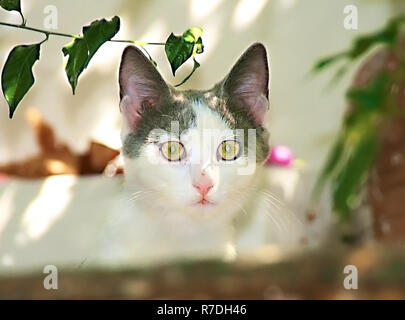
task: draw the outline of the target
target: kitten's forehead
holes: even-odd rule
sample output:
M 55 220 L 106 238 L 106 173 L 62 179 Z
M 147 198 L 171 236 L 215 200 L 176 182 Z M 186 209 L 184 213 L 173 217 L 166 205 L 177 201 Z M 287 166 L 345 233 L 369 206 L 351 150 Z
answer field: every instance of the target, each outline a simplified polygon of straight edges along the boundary
M 200 99 L 191 101 L 193 111 L 195 115 L 195 128 L 200 131 L 205 130 L 209 130 L 218 129 L 223 130 L 230 129 L 226 121 L 224 121 L 223 117 L 219 114 L 215 108 L 209 107 L 210 102 L 205 99 Z

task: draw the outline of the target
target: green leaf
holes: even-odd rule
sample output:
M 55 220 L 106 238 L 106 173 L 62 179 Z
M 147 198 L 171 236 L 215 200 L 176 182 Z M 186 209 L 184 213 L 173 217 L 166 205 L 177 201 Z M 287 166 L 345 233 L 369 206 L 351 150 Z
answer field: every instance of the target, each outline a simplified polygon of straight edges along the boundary
M 183 35 L 184 40 L 188 42 L 195 43 L 200 39 L 203 33 L 203 30 L 199 27 L 192 27 L 184 32 Z
M 204 52 L 204 46 L 202 42 L 202 38 L 199 38 L 196 43 L 195 47 L 197 55 L 198 54 L 200 54 Z
M 191 57 L 193 51 L 194 45 L 193 43 L 187 42 L 180 36 L 176 36 L 172 33 L 171 33 L 165 44 L 165 51 L 170 64 L 173 76 L 175 76 L 176 70 L 185 62 Z
M 337 139 L 334 144 L 328 155 L 327 159 L 317 180 L 315 186 L 313 190 L 313 199 L 319 196 L 324 185 L 327 179 L 331 178 L 332 173 L 336 170 L 342 158 L 344 152 L 345 146 L 345 142 L 344 135 L 341 134 Z
M 21 9 L 20 0 L 0 0 L 0 6 L 6 10 L 9 11 L 17 11 L 21 13 Z
M 387 73 L 380 73 L 373 81 L 372 83 L 365 88 L 354 88 L 349 90 L 346 95 L 348 99 L 352 100 L 355 104 L 361 108 L 361 111 L 369 111 L 381 108 L 381 109 L 385 106 L 384 101 L 387 96 L 388 78 L 389 78 Z
M 74 94 L 80 74 L 86 69 L 90 61 L 99 48 L 106 42 L 110 40 L 119 31 L 120 25 L 120 18 L 116 16 L 109 21 L 103 19 L 94 21 L 88 26 L 83 27 L 83 34 L 80 38 L 75 38 L 72 42 L 64 46 L 62 50 L 64 56 L 69 56 L 65 69 L 67 76 L 72 88 L 73 94 Z
M 377 32 L 357 38 L 354 42 L 350 51 L 348 55 L 351 59 L 355 59 L 367 52 L 371 47 L 377 44 L 386 44 L 393 45 L 396 40 L 402 25 L 405 21 L 405 16 L 400 16 L 390 20 L 383 29 L 377 31 Z
M 334 209 L 339 215 L 342 221 L 348 220 L 350 211 L 353 209 L 353 200 L 359 197 L 359 189 L 367 173 L 374 161 L 377 150 L 378 141 L 376 132 L 364 134 L 361 139 L 356 145 L 352 151 L 350 156 L 345 164 L 342 168 L 334 181 L 333 192 L 333 205 Z
M 193 54 L 199 54 L 203 52 L 204 48 L 201 37 L 203 32 L 201 28 L 197 27 L 192 27 L 184 32 L 182 36 L 177 36 L 171 33 L 166 41 L 165 45 L 165 49 L 166 55 L 171 66 L 173 76 L 175 76 L 176 70 L 189 59 Z M 196 66 L 196 62 L 194 62 L 194 66 L 192 74 L 198 66 Z
M 346 59 L 347 63 L 351 63 L 365 54 L 372 48 L 378 44 L 389 45 L 393 45 L 398 38 L 399 33 L 405 21 L 405 16 L 401 15 L 392 19 L 381 29 L 369 34 L 358 37 L 354 40 L 351 46 L 348 50 L 320 60 L 313 65 L 312 72 L 315 73 L 320 72 L 338 61 Z M 340 75 L 336 75 L 336 79 L 338 79 Z
M 312 69 L 312 72 L 315 73 L 322 71 L 322 70 L 340 60 L 341 58 L 346 56 L 346 52 L 342 52 L 325 58 L 323 58 L 316 62 Z
M 40 44 L 34 44 L 32 45 L 21 45 L 13 48 L 8 57 L 2 72 L 2 88 L 4 96 L 9 106 L 9 116 L 11 119 L 19 103 L 34 83 L 35 80 L 32 71 L 33 64 L 40 58 Z
M 21 7 L 20 0 L 0 0 L 0 6 L 6 10 L 9 11 L 18 11 L 22 19 L 22 25 L 25 25 L 26 21 L 22 12 Z
M 196 69 L 200 67 L 200 65 L 195 59 L 194 57 L 193 59 L 194 63 L 193 68 L 190 74 L 183 79 L 179 84 L 178 84 L 174 86 L 177 87 L 185 83 L 193 74 L 196 70 Z

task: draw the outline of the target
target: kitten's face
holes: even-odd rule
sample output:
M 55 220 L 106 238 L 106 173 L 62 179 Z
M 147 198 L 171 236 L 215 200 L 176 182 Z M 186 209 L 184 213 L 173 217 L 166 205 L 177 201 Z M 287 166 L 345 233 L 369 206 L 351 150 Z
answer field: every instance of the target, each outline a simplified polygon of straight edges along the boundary
M 200 217 L 213 217 L 231 213 L 238 210 L 251 185 L 256 165 L 264 161 L 268 152 L 268 133 L 263 127 L 263 121 L 268 105 L 267 97 L 268 71 L 265 49 L 262 45 L 256 44 L 249 48 L 237 63 L 226 78 L 212 89 L 205 91 L 178 91 L 166 84 L 152 65 L 136 47 L 128 47 L 124 52 L 120 69 L 121 109 L 125 119 L 122 133 L 126 180 L 135 182 L 141 187 L 144 200 L 163 211 L 185 213 Z

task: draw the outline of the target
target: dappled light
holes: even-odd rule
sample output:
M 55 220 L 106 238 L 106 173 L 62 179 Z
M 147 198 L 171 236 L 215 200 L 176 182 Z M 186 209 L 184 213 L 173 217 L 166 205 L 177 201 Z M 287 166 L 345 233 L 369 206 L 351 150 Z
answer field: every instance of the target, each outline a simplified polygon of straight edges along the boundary
M 0 209 L 1 207 L 0 216 L 0 238 L 2 233 L 6 227 L 8 222 L 11 217 L 14 210 L 15 194 L 17 191 L 14 185 L 10 185 L 6 190 L 4 190 L 5 188 L 0 183 L 0 187 L 2 191 L 0 194 Z
M 268 1 L 269 0 L 259 0 L 255 1 L 243 0 L 239 0 L 234 12 L 233 19 L 233 25 L 238 29 L 242 29 L 248 26 L 249 24 L 254 22 L 257 17 Z
M 404 224 L 405 174 L 404 65 L 405 4 L 400 1 L 352 1 L 353 12 L 341 0 L 175 0 L 171 1 L 153 0 L 36 1 L 22 0 L 22 12 L 7 9 L 0 0 L 0 57 L 3 97 L 0 101 L 0 297 L 44 298 L 227 299 L 325 299 L 404 298 Z M 63 273 L 58 290 L 44 290 L 43 279 L 45 266 L 53 266 Z M 362 277 L 359 291 L 345 288 L 345 267 L 355 265 Z M 249 174 L 239 174 L 243 164 L 254 170 Z M 207 129 L 222 133 L 205 138 Z M 43 8 L 51 5 L 53 18 Z
M 223 0 L 209 0 L 203 1 L 195 0 L 191 0 L 191 5 L 190 5 L 192 17 L 196 19 L 196 21 L 200 21 L 202 19 L 206 18 L 214 13 L 215 9 L 217 9 Z
M 30 240 L 35 240 L 40 238 L 43 234 L 47 232 L 52 225 L 62 215 L 72 199 L 72 194 L 71 189 L 74 185 L 77 179 L 75 176 L 59 176 L 58 177 L 48 178 L 42 186 L 37 198 L 32 201 L 22 215 L 21 224 L 21 231 Z

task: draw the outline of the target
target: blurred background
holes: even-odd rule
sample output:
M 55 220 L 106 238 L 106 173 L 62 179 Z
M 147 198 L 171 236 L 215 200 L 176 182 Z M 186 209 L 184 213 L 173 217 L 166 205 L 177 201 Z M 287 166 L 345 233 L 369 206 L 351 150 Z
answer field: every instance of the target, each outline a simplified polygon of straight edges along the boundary
M 312 67 L 319 59 L 347 49 L 355 38 L 383 27 L 391 17 L 405 12 L 405 5 L 403 0 L 205 0 L 97 0 L 86 1 L 40 0 L 34 1 L 22 0 L 22 9 L 30 27 L 44 28 L 45 8 L 52 4 L 57 10 L 57 32 L 80 34 L 82 27 L 97 19 L 119 15 L 122 27 L 114 39 L 129 39 L 153 42 L 165 42 L 170 33 L 180 34 L 194 25 L 203 28 L 204 53 L 198 56 L 201 66 L 182 88 L 208 89 L 223 78 L 246 48 L 254 42 L 262 42 L 268 49 L 271 72 L 269 125 L 272 145 L 287 145 L 302 169 L 274 170 L 274 186 L 283 190 L 283 197 L 291 208 L 304 219 L 312 220 L 307 211 L 311 189 L 339 132 L 346 109 L 346 92 L 353 80 L 359 61 L 331 88 L 327 87 L 336 70 L 328 69 L 315 78 L 311 73 Z M 126 45 L 121 43 L 107 43 L 100 48 L 80 78 L 75 96 L 71 91 L 64 69 L 64 59 L 61 49 L 70 39 L 52 36 L 42 47 L 40 60 L 34 67 L 35 83 L 19 106 L 12 120 L 8 118 L 8 104 L 0 98 L 0 167 L 33 175 L 35 165 L 23 162 L 42 153 L 49 134 L 61 146 L 58 151 L 91 163 L 88 173 L 102 171 L 104 164 L 117 155 L 113 152 L 121 147 L 120 136 L 121 117 L 119 111 L 118 68 L 122 52 Z M 67 175 L 27 181 L 7 177 L 7 182 L 0 182 L 0 271 L 7 275 L 20 271 L 33 271 L 48 263 L 75 266 L 86 257 L 86 250 L 96 243 L 94 235 L 103 218 L 96 211 L 105 211 L 111 204 L 108 198 L 118 187 L 120 181 L 112 180 L 102 184 L 91 178 Z M 312 292 L 309 281 L 317 282 L 324 262 L 336 260 L 338 266 L 354 261 L 369 271 L 381 250 L 356 251 L 352 254 L 343 250 L 339 257 L 330 257 L 322 249 L 315 259 L 293 260 L 286 270 L 300 273 L 299 263 L 310 267 L 301 275 L 309 282 L 297 289 L 277 267 L 264 274 L 252 268 L 259 278 L 251 283 L 225 284 L 217 288 L 205 288 L 202 279 L 217 276 L 216 264 L 195 270 L 202 282 L 196 285 L 202 293 L 199 297 L 252 297 L 256 298 L 305 297 L 338 298 L 374 297 L 372 289 L 385 279 L 384 272 L 370 273 L 367 284 L 369 290 L 354 296 L 337 288 L 341 271 L 330 264 L 331 275 L 323 285 L 334 289 L 326 294 L 323 290 Z M 132 278 L 134 285 L 115 292 L 115 297 L 170 297 L 172 282 L 166 287 L 155 286 L 162 278 L 145 279 L 137 274 Z M 43 39 L 43 34 L 0 26 L 0 58 L 3 65 L 11 49 L 18 44 L 36 43 Z M 174 78 L 162 46 L 146 46 L 165 80 L 172 85 L 179 83 L 192 69 L 191 60 L 181 67 Z M 35 278 L 5 278 L 0 297 L 35 297 Z M 344 9 L 349 4 L 358 8 L 358 29 L 345 29 L 343 22 L 346 16 Z M 79 279 L 73 274 L 64 279 L 72 291 L 68 295 L 59 292 L 61 298 L 83 294 Z M 311 227 L 322 233 L 330 221 L 330 203 L 327 203 L 323 220 Z M 0 22 L 20 23 L 19 14 L 0 10 Z M 262 263 L 269 263 L 285 254 L 272 249 L 253 257 L 270 256 Z M 395 287 L 387 295 L 378 291 L 381 297 L 402 297 L 400 288 Z M 83 203 L 91 197 L 101 200 L 78 209 L 73 203 Z M 85 297 L 114 297 L 113 293 L 97 294 L 94 288 Z M 106 160 L 97 166 L 92 160 L 92 152 Z M 240 275 L 238 269 L 229 272 L 231 279 Z M 186 274 L 176 280 L 181 286 L 187 278 Z M 175 297 L 186 297 L 191 292 L 186 290 Z M 24 163 L 17 170 L 9 164 Z M 287 288 L 295 293 L 290 295 L 282 288 Z M 39 129 L 39 121 L 48 125 Z M 97 277 L 89 281 L 95 285 Z M 26 285 L 26 294 L 20 293 Z M 53 202 L 47 201 L 51 193 Z

